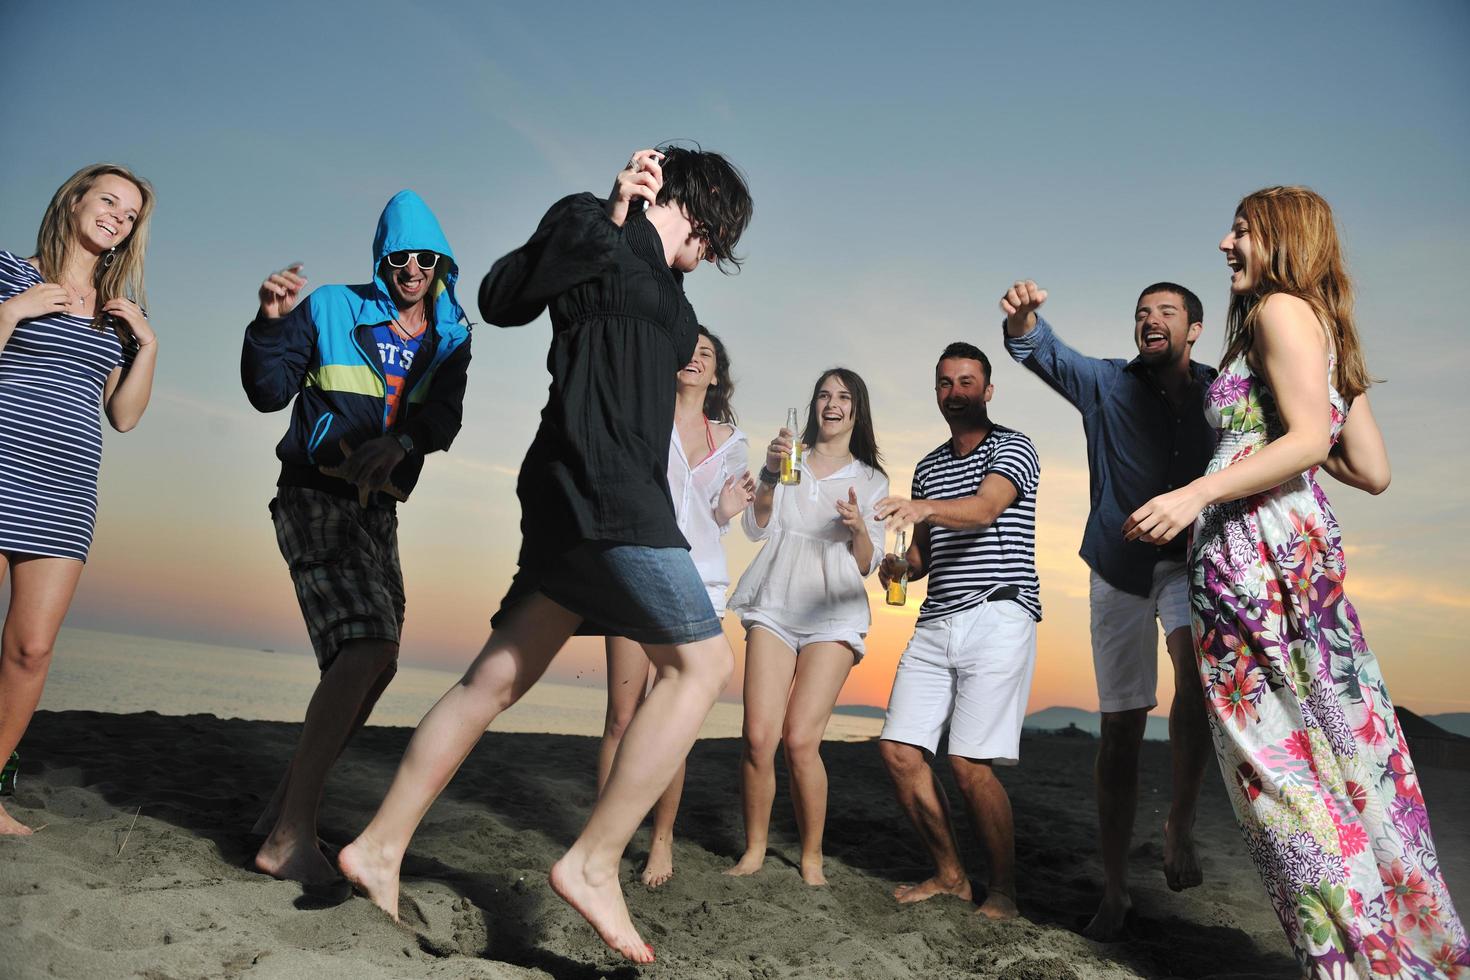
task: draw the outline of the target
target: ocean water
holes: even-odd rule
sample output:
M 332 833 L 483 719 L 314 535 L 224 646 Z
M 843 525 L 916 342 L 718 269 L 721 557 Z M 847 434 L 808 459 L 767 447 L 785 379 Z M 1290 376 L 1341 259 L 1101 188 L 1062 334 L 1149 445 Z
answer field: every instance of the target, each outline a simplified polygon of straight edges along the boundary
M 68 628 L 61 629 L 40 708 L 46 710 L 89 710 L 130 713 L 150 710 L 169 715 L 202 714 L 254 720 L 301 721 L 319 676 L 313 656 L 270 652 Z M 605 692 L 596 688 L 544 680 L 493 724 L 496 731 L 600 736 L 604 724 Z M 368 724 L 413 727 L 440 696 L 460 679 L 460 673 L 402 664 L 377 706 Z M 722 701 L 716 704 L 701 731 L 701 738 L 732 738 L 741 735 L 741 705 Z M 826 737 L 833 740 L 862 740 L 877 737 L 882 720 L 837 714 L 829 724 Z

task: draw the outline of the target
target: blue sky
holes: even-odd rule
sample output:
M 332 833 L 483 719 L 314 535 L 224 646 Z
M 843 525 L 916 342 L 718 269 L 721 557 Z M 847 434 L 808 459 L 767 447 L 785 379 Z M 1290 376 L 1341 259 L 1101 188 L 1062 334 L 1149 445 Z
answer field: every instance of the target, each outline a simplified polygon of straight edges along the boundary
M 1399 702 L 1448 710 L 1470 707 L 1459 621 L 1470 609 L 1470 579 L 1457 553 L 1467 540 L 1464 443 L 1470 208 L 1470 8 L 1462 3 L 1024 4 L 706 4 L 635 14 L 598 4 L 372 3 L 341 5 L 72 2 L 7 10 L 0 193 L 0 246 L 29 255 L 45 201 L 72 170 L 101 158 L 127 163 L 155 184 L 160 200 L 149 257 L 150 310 L 163 342 L 156 400 L 138 431 L 108 440 L 97 542 L 72 624 L 253 646 L 305 648 L 303 632 L 265 514 L 284 417 L 253 414 L 239 390 L 236 358 L 259 280 L 274 267 L 301 260 L 313 284 L 366 279 L 373 224 L 389 195 L 411 185 L 435 208 L 458 255 L 464 304 L 495 257 L 524 240 L 551 201 L 574 190 L 606 191 L 629 151 L 662 139 L 691 138 L 728 154 L 748 173 L 757 205 L 737 278 L 702 269 L 686 286 L 700 317 L 728 341 L 739 383 L 736 406 L 753 443 L 762 443 L 823 367 L 842 362 L 867 377 L 893 485 L 905 489 L 915 460 L 945 437 L 930 391 L 933 357 L 951 339 L 972 339 L 997 358 L 994 417 L 1033 436 L 1042 453 L 1043 656 L 1036 703 L 1095 704 L 1086 643 L 1085 569 L 1075 555 L 1087 498 L 1080 426 L 1072 410 L 1002 354 L 995 301 L 1013 277 L 1034 276 L 1053 291 L 1047 315 L 1073 344 L 1100 356 L 1129 354 L 1132 306 L 1141 285 L 1167 278 L 1195 288 L 1207 308 L 1198 359 L 1218 357 L 1227 279 L 1216 245 L 1240 196 L 1266 183 L 1309 183 L 1334 203 L 1359 291 L 1360 322 L 1372 370 L 1389 381 L 1372 396 L 1395 462 L 1395 485 L 1378 499 L 1330 486 L 1351 550 L 1350 584 Z M 432 458 L 401 526 L 410 607 L 404 657 L 444 665 L 469 659 L 511 574 L 518 539 L 514 476 L 544 398 L 545 321 L 519 330 L 478 329 L 464 430 L 451 455 Z M 848 696 L 878 702 L 913 614 L 877 614 L 884 655 L 864 661 Z M 583 645 L 563 673 L 596 671 L 597 654 Z M 737 574 L 754 550 L 732 538 Z

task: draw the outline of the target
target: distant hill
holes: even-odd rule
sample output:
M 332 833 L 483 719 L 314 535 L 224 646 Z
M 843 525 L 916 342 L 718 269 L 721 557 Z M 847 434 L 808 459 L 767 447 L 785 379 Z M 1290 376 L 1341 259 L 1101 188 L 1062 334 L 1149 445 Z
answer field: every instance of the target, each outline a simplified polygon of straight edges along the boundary
M 1100 735 L 1101 717 L 1098 712 L 1062 706 L 1043 709 L 1026 716 L 1023 722 L 1023 729 L 1030 731 L 1058 731 L 1072 725 L 1094 736 Z M 1149 715 L 1146 722 L 1144 739 L 1162 741 L 1168 741 L 1168 718 Z
M 1064 706 L 1054 706 L 1026 715 L 1023 728 L 1028 731 L 1058 731 L 1072 725 L 1094 736 L 1099 735 L 1101 722 L 1099 712 Z M 1435 727 L 1451 734 L 1470 737 L 1470 712 L 1457 712 L 1420 716 L 1401 708 L 1398 713 L 1406 723 L 1406 730 L 1411 737 L 1430 733 Z M 869 705 L 837 705 L 833 713 L 870 718 L 885 718 L 885 709 Z M 1146 720 L 1145 738 L 1149 740 L 1168 741 L 1168 718 L 1151 715 Z M 1430 729 L 1415 730 L 1417 725 L 1428 721 Z
M 1454 712 L 1423 716 L 1425 720 L 1449 732 L 1463 736 L 1470 737 L 1470 712 Z

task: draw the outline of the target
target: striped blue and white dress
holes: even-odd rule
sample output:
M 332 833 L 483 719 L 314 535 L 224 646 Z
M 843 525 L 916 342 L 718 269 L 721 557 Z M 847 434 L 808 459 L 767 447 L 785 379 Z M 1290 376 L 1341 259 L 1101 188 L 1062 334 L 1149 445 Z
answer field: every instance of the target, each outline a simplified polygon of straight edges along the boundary
M 130 343 L 126 349 L 113 329 L 96 330 L 90 317 L 57 313 L 20 322 L 0 353 L 0 553 L 86 560 L 94 529 L 102 443 L 100 411 L 104 383 L 115 368 L 129 365 L 137 349 Z M 43 281 L 41 274 L 22 257 L 0 249 L 0 303 Z

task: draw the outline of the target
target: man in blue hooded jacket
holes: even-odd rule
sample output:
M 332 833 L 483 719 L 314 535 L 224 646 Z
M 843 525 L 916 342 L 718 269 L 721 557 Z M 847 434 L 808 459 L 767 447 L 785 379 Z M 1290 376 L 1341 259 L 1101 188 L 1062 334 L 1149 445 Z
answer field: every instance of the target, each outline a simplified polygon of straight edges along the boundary
M 297 302 L 306 282 L 298 264 L 268 276 L 259 289 L 260 311 L 246 330 L 241 361 L 242 384 L 255 409 L 275 412 L 294 401 L 289 429 L 276 448 L 281 465 L 277 494 L 270 507 L 281 552 L 288 564 L 321 673 L 292 763 L 255 831 L 268 834 L 254 861 L 258 869 L 279 878 L 319 885 L 339 877 L 317 841 L 317 811 L 327 772 L 395 674 L 405 602 L 396 538 L 396 505 L 412 492 L 427 453 L 448 449 L 460 427 L 471 334 L 454 292 L 459 269 L 434 214 L 414 192 L 405 189 L 387 202 L 373 242 L 374 275 L 367 284 L 323 286 Z

